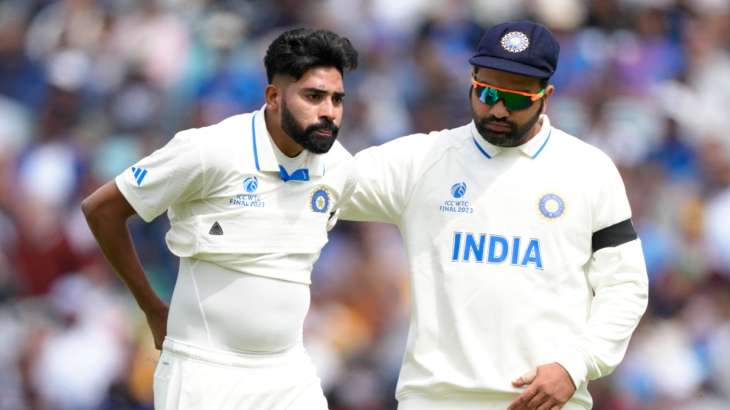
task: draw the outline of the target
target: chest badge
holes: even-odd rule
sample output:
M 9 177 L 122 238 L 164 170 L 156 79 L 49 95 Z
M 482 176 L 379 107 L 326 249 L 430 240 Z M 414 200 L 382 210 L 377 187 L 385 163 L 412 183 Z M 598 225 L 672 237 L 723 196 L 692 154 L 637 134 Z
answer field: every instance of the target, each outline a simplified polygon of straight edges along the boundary
M 549 193 L 544 195 L 540 198 L 538 206 L 539 210 L 543 216 L 550 219 L 554 219 L 562 216 L 565 210 L 565 204 L 563 199 L 558 195 L 553 193 Z
M 249 176 L 245 178 L 243 182 L 243 186 L 246 192 L 250 194 L 254 193 L 257 190 L 258 186 L 258 180 L 256 176 Z
M 243 190 L 246 192 L 229 197 L 228 204 L 236 207 L 255 208 L 261 208 L 265 207 L 265 203 L 261 195 L 257 194 L 256 192 L 259 186 L 259 179 L 254 175 L 249 175 L 244 177 L 242 184 Z
M 470 201 L 466 199 L 467 189 L 467 183 L 463 181 L 459 181 L 454 183 L 450 188 L 449 192 L 452 197 L 443 201 L 439 206 L 440 213 L 455 214 L 470 214 L 474 212 L 474 210 L 471 206 Z
M 332 196 L 330 192 L 327 188 L 323 186 L 319 186 L 312 191 L 310 199 L 310 207 L 313 212 L 321 213 L 325 213 L 329 212 L 332 204 Z
M 459 182 L 452 185 L 451 189 L 451 193 L 453 197 L 453 198 L 457 199 L 461 198 L 466 194 L 467 186 L 465 182 Z

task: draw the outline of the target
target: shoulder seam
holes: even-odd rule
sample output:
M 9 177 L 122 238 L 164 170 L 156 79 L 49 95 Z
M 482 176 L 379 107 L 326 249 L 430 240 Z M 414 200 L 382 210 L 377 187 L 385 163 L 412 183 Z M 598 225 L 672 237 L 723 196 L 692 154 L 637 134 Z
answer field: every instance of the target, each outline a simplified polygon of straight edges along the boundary
M 454 149 L 459 149 L 464 145 L 464 141 L 460 141 L 459 143 L 448 143 L 447 145 L 440 155 L 436 158 L 425 168 L 421 174 L 421 177 L 427 173 L 437 164 L 444 158 L 447 153 Z M 422 179 L 415 183 L 409 193 L 408 197 L 404 205 L 403 212 L 404 214 L 409 207 L 414 193 L 414 192 L 418 186 L 422 183 L 423 179 Z M 399 220 L 399 226 L 401 221 L 402 217 Z M 454 131 L 454 129 L 450 129 L 449 131 Z
M 206 197 L 208 193 L 207 178 L 207 171 L 203 157 L 202 151 L 202 147 L 198 137 L 200 128 L 196 128 L 182 131 L 189 134 L 188 137 L 190 139 L 190 143 L 192 147 L 197 153 L 199 163 L 201 170 L 202 188 L 201 193 Z
M 200 147 L 200 142 L 196 141 L 195 144 L 198 152 L 198 156 L 201 168 L 202 182 L 203 193 L 206 198 L 209 193 L 209 187 L 207 181 L 207 177 L 208 170 L 205 163 L 202 152 L 202 147 Z

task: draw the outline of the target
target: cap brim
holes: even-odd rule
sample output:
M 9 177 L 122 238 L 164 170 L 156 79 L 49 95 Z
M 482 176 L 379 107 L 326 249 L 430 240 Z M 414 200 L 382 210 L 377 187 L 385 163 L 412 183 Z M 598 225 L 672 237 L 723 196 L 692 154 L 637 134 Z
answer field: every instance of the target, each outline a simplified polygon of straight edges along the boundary
M 469 61 L 472 65 L 487 68 L 508 72 L 521 75 L 543 79 L 551 77 L 551 73 L 547 71 L 513 61 L 495 57 L 477 55 L 472 57 Z

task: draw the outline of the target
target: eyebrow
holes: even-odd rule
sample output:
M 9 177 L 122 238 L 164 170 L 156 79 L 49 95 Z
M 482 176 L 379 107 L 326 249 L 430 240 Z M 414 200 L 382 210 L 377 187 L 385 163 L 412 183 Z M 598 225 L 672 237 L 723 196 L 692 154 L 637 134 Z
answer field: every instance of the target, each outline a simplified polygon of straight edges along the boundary
M 305 92 L 310 92 L 318 94 L 329 94 L 331 93 L 329 92 L 321 89 L 315 88 L 305 88 L 301 90 Z M 333 92 L 330 94 L 332 94 L 337 97 L 343 98 L 346 94 L 343 92 Z

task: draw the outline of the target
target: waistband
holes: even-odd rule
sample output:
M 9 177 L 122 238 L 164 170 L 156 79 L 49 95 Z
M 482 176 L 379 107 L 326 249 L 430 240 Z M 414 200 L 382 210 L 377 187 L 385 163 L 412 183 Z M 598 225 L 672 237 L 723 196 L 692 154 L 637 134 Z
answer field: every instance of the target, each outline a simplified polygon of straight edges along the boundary
M 447 397 L 424 396 L 418 395 L 410 395 L 399 398 L 398 410 L 441 410 L 445 409 L 452 410 L 505 410 L 517 397 L 517 395 L 476 395 L 466 394 L 464 395 L 451 395 Z M 562 408 L 564 410 L 585 410 L 590 409 L 572 401 L 565 404 Z
M 302 344 L 296 345 L 282 352 L 270 353 L 244 353 L 219 350 L 193 345 L 170 338 L 166 337 L 164 341 L 162 350 L 196 360 L 220 365 L 250 368 L 289 366 L 296 364 L 313 365 Z

